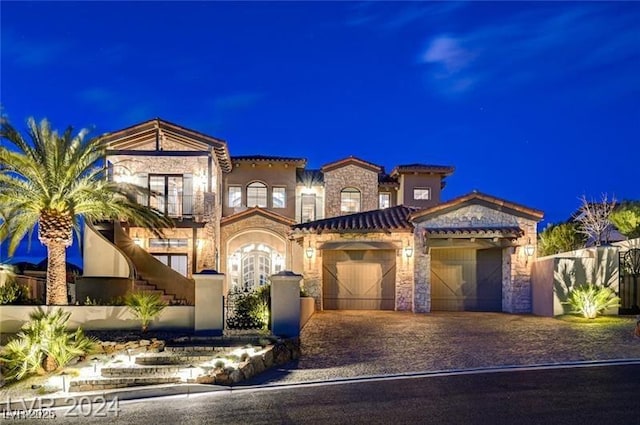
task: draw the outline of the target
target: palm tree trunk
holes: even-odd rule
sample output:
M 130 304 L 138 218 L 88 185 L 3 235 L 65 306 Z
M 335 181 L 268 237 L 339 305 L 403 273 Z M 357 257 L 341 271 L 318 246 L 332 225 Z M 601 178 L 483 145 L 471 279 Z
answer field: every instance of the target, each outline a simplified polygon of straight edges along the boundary
M 48 240 L 44 243 L 47 248 L 48 256 L 47 277 L 46 305 L 68 305 L 66 277 L 66 245 L 64 242 Z

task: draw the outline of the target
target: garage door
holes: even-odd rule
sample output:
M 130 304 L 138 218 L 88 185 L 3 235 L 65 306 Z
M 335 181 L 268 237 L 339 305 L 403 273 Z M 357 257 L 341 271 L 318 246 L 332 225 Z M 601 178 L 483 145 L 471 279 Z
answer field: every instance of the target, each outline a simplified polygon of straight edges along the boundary
M 459 248 L 455 249 L 431 249 L 431 278 L 432 286 L 431 291 L 432 311 L 502 311 L 502 252 L 500 248 L 480 250 Z
M 395 306 L 395 267 L 396 261 L 395 250 L 325 250 L 323 254 L 323 305 L 325 309 L 386 310 L 393 310 Z

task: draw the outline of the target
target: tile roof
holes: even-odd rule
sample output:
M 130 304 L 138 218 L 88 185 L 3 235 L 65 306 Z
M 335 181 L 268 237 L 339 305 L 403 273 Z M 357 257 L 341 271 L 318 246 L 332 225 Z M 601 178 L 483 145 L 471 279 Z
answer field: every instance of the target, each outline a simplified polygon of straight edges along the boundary
M 408 220 L 408 215 L 419 209 L 401 205 L 393 207 L 340 216 L 299 224 L 292 226 L 293 232 L 313 232 L 320 233 L 324 232 L 339 233 L 343 232 L 347 233 L 351 232 L 374 231 L 411 231 L 414 227 Z
M 446 202 L 415 212 L 411 214 L 410 220 L 414 221 L 419 218 L 427 217 L 454 210 L 466 203 L 482 203 L 499 210 L 511 210 L 507 213 L 522 215 L 528 218 L 539 221 L 545 215 L 542 211 L 486 194 L 476 191 L 471 192 L 471 193 L 458 197 Z
M 354 165 L 362 167 L 379 173 L 383 171 L 382 167 L 378 165 L 361 159 L 354 156 L 351 156 L 323 165 L 321 169 L 324 172 L 329 171 L 349 165 Z
M 231 156 L 231 160 L 235 162 L 280 162 L 295 163 L 296 165 L 304 167 L 307 161 L 305 158 L 289 157 L 280 156 L 260 155 L 241 155 L 239 156 Z
M 473 236 L 478 236 L 478 237 L 499 235 L 505 237 L 520 237 L 524 235 L 524 233 L 522 229 L 516 226 L 498 226 L 470 227 L 466 226 L 464 227 L 432 227 L 434 228 L 426 227 L 425 229 L 429 235 L 447 236 L 462 236 L 466 237 Z
M 442 174 L 446 176 L 450 175 L 454 172 L 455 168 L 452 166 L 438 165 L 415 163 L 411 164 L 400 165 L 396 166 L 392 171 L 390 175 L 393 177 L 403 173 L 431 173 Z
M 388 175 L 389 174 L 387 174 L 382 173 L 378 175 L 378 182 L 380 186 L 390 186 L 395 187 L 399 186 L 399 183 L 397 179 Z

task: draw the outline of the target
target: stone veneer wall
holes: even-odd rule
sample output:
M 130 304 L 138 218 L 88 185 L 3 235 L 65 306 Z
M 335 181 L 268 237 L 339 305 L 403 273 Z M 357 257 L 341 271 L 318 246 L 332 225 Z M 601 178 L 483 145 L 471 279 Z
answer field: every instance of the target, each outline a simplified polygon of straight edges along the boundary
M 323 261 L 322 251 L 317 248 L 327 241 L 380 241 L 391 242 L 397 246 L 395 284 L 395 310 L 402 311 L 413 311 L 413 296 L 414 261 L 415 255 L 409 258 L 402 253 L 402 248 L 408 245 L 413 246 L 413 234 L 409 232 L 387 233 L 374 232 L 370 233 L 350 233 L 346 234 L 334 233 L 313 234 L 305 235 L 301 242 L 303 250 L 310 246 L 314 248 L 314 255 L 310 259 L 305 256 L 302 274 L 304 278 L 304 287 L 308 295 L 315 299 L 317 309 L 322 310 Z
M 290 256 L 292 255 L 291 242 L 288 237 L 290 229 L 289 225 L 270 219 L 257 214 L 230 223 L 225 225 L 221 226 L 220 231 L 221 239 L 220 260 L 220 270 L 225 273 L 227 272 L 227 257 L 229 254 L 227 251 L 227 242 L 235 235 L 242 231 L 253 230 L 270 231 L 278 235 L 284 239 L 287 247 L 285 269 L 288 269 L 291 262 Z M 259 233 L 257 233 L 255 243 L 261 243 Z
M 518 226 L 524 231 L 524 235 L 515 241 L 516 247 L 507 247 L 502 249 L 502 311 L 512 313 L 531 313 L 531 269 L 535 256 L 527 258 L 523 247 L 528 244 L 533 245 L 537 253 L 537 233 L 535 221 L 527 219 L 481 205 L 474 204 L 465 206 L 451 212 L 415 224 L 416 243 L 415 302 L 414 311 L 430 312 L 430 257 L 423 247 L 418 248 L 422 243 L 420 236 L 423 232 L 425 227 L 474 227 L 497 226 Z
M 361 193 L 361 211 L 368 211 L 378 209 L 378 173 L 352 164 L 343 167 L 328 171 L 324 173 L 325 205 L 325 217 L 328 218 L 343 215 L 340 208 L 341 204 L 341 192 L 344 188 L 351 187 L 358 189 Z

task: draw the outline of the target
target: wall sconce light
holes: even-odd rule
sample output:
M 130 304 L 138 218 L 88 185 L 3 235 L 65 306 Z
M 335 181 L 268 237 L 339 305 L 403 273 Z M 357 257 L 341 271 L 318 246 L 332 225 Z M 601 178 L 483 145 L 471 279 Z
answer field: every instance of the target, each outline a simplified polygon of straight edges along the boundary
M 196 247 L 199 251 L 200 250 L 204 247 L 205 241 L 202 239 L 197 239 L 196 243 Z
M 525 265 L 528 264 L 528 259 L 534 255 L 535 247 L 531 244 L 531 240 L 529 237 L 527 245 L 524 246 L 524 252 L 526 257 L 525 261 Z
M 132 239 L 135 244 L 139 247 L 143 248 L 144 246 L 144 240 L 138 236 L 138 235 L 137 231 L 135 235 Z
M 404 253 L 407 258 L 408 258 L 412 257 L 413 253 L 413 247 L 409 245 L 408 245 L 404 247 Z
M 309 260 L 310 259 L 313 257 L 314 253 L 314 248 L 311 247 L 310 241 L 309 240 L 309 244 L 305 251 L 306 256 Z

